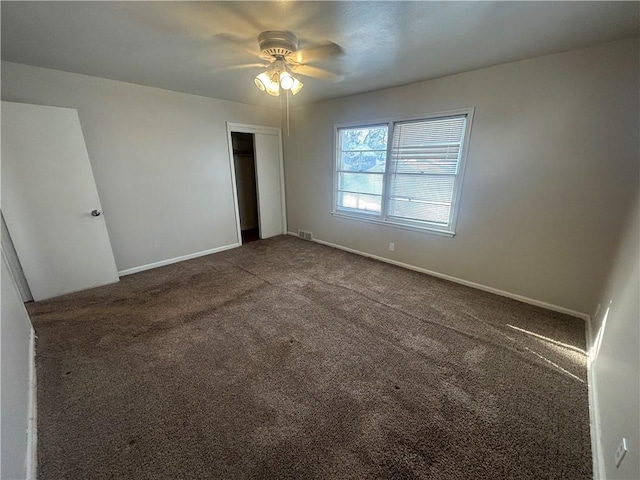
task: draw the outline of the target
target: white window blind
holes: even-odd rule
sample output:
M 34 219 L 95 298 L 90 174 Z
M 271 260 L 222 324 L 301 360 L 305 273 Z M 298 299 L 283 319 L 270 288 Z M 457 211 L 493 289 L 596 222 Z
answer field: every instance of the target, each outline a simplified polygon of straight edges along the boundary
M 388 203 L 387 216 L 394 221 L 403 222 L 426 222 L 443 226 L 450 225 L 455 183 L 459 168 L 466 123 L 466 116 L 460 116 L 394 123 L 388 189 L 387 193 Z

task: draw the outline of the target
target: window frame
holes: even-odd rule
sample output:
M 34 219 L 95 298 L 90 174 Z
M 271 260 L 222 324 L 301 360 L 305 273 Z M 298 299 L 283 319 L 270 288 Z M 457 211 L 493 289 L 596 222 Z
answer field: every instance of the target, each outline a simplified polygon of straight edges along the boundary
M 466 167 L 466 162 L 475 107 L 457 109 L 427 114 L 379 119 L 363 122 L 354 122 L 334 124 L 334 150 L 331 215 L 336 217 L 389 226 L 396 228 L 411 230 L 453 237 L 455 233 Z M 391 164 L 391 153 L 393 144 L 394 128 L 397 123 L 453 117 L 466 116 L 465 130 L 461 143 L 461 150 L 457 173 L 454 180 L 454 189 L 452 195 L 450 221 L 448 225 L 444 226 L 432 223 L 412 220 L 400 221 L 389 220 L 387 191 L 390 180 L 389 171 Z M 340 156 L 340 130 L 361 128 L 378 127 L 387 124 L 387 149 L 382 191 L 381 209 L 380 213 L 351 210 L 338 207 L 338 195 Z

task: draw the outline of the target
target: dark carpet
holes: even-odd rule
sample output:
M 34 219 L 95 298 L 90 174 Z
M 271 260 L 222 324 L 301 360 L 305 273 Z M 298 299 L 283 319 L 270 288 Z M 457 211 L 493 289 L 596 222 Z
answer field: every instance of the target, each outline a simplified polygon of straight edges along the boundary
M 38 428 L 39 479 L 517 479 L 589 479 L 592 473 L 587 395 L 584 321 L 303 240 L 285 236 L 251 243 L 240 248 L 124 277 L 120 283 L 27 306 L 37 330 Z

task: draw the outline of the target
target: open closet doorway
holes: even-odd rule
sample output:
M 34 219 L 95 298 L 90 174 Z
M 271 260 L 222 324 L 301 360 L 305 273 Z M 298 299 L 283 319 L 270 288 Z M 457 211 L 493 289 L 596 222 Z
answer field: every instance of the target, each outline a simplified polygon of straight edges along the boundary
M 250 133 L 236 132 L 231 132 L 232 147 L 238 205 L 238 209 L 241 233 L 242 244 L 260 239 L 258 217 L 258 204 L 255 159 L 254 134 Z
M 233 180 L 238 242 L 243 243 L 259 239 L 264 239 L 287 233 L 284 182 L 284 172 L 281 129 L 277 128 L 232 123 L 228 122 L 227 126 L 230 164 Z

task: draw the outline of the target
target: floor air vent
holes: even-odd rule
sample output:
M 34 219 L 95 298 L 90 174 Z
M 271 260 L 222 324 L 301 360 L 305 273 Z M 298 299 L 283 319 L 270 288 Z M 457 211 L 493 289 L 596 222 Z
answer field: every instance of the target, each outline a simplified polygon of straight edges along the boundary
M 307 240 L 312 240 L 312 232 L 303 230 L 298 230 L 298 234 L 300 239 Z

